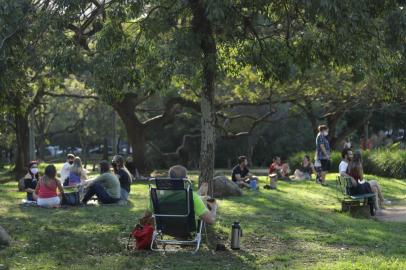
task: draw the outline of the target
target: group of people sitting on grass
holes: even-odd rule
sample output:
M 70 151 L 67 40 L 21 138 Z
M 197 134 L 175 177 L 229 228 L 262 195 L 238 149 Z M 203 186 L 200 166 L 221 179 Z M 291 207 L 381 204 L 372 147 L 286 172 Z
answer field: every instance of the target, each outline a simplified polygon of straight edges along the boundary
M 114 156 L 112 163 L 113 171 L 110 170 L 110 163 L 106 161 L 99 162 L 100 175 L 93 179 L 87 179 L 87 174 L 86 170 L 82 168 L 80 158 L 72 156 L 70 153 L 67 158 L 67 162 L 64 164 L 60 173 L 61 179 L 57 179 L 57 174 L 56 167 L 52 164 L 45 167 L 43 176 L 39 176 L 38 163 L 34 161 L 29 164 L 29 170 L 27 174 L 24 178 L 24 190 L 27 194 L 27 200 L 32 201 L 36 201 L 38 206 L 55 208 L 60 206 L 62 198 L 66 191 L 67 187 L 79 187 L 86 191 L 81 202 L 85 205 L 95 195 L 101 203 L 106 204 L 116 203 L 122 200 L 127 200 L 131 189 L 132 177 L 124 165 L 124 159 L 120 156 Z M 207 184 L 202 184 L 198 192 L 193 192 L 194 214 L 208 224 L 213 224 L 216 218 L 216 214 L 218 206 L 215 200 L 213 201 L 208 200 L 207 193 L 208 188 Z M 179 179 L 187 178 L 187 169 L 179 164 L 170 168 L 168 174 L 170 178 Z M 151 217 L 152 213 L 152 207 L 150 202 L 143 218 Z
M 30 162 L 28 167 L 28 172 L 20 182 L 20 189 L 27 192 L 27 202 L 36 202 L 38 206 L 49 207 L 56 207 L 60 206 L 62 199 L 65 195 L 65 190 L 75 188 L 80 192 L 83 198 L 80 203 L 86 204 L 94 195 L 102 203 L 107 204 L 116 203 L 120 201 L 127 201 L 131 190 L 131 185 L 133 178 L 125 166 L 123 157 L 118 155 L 114 156 L 111 164 L 113 168 L 113 173 L 110 169 L 110 163 L 106 161 L 101 161 L 99 165 L 100 175 L 92 179 L 88 179 L 87 172 L 82 166 L 81 158 L 68 154 L 66 163 L 63 166 L 60 173 L 61 178 L 57 178 L 57 174 L 56 167 L 51 164 L 46 166 L 43 177 L 39 175 L 38 162 L 34 161 Z
M 374 204 L 376 209 L 381 209 L 385 203 L 389 203 L 391 202 L 384 199 L 379 183 L 375 180 L 364 181 L 361 152 L 357 151 L 353 154 L 352 149 L 346 148 L 342 152 L 342 160 L 339 166 L 339 175 L 346 177 L 350 177 L 352 184 L 350 190 L 351 195 L 359 195 L 369 193 L 376 193 Z M 311 180 L 311 176 L 313 173 L 317 175 L 320 174 L 320 168 L 316 168 L 311 162 L 309 156 L 305 155 L 300 167 L 296 169 L 293 175 L 289 176 L 290 169 L 288 164 L 282 163 L 280 157 L 276 156 L 269 168 L 269 178 L 270 184 L 263 187 L 266 189 L 277 189 L 276 184 L 279 179 L 288 181 L 293 180 Z M 249 172 L 248 163 L 246 156 L 240 156 L 238 159 L 239 164 L 232 169 L 232 181 L 237 184 L 241 188 L 248 188 L 252 187 L 251 182 L 254 181 L 258 182 L 258 178 Z
M 263 187 L 266 189 L 276 189 L 276 184 L 279 179 L 287 181 L 296 180 L 311 180 L 311 176 L 313 173 L 317 173 L 316 169 L 310 160 L 309 156 L 305 155 L 301 164 L 299 168 L 296 169 L 293 175 L 289 175 L 290 171 L 289 164 L 281 162 L 281 158 L 279 156 L 275 156 L 272 162 L 269 167 L 268 173 L 270 184 Z M 238 163 L 232 170 L 232 181 L 237 184 L 241 188 L 248 188 L 254 186 L 251 185 L 252 181 L 258 182 L 258 177 L 250 173 L 248 166 L 248 159 L 244 156 L 240 156 L 238 159 Z

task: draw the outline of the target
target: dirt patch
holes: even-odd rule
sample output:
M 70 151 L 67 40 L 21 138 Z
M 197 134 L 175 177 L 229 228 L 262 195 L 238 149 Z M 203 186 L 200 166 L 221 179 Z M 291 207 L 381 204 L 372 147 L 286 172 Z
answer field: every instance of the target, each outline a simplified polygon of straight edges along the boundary
M 406 205 L 401 205 L 403 206 L 396 206 L 388 207 L 379 211 L 377 211 L 376 216 L 377 219 L 382 221 L 401 222 L 406 222 Z

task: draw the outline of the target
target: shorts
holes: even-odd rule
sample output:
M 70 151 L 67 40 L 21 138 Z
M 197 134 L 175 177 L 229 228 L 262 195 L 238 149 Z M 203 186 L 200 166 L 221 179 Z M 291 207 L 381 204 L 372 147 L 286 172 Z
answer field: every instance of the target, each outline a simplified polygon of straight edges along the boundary
M 60 203 L 60 199 L 57 195 L 56 197 L 46 198 L 38 198 L 37 200 L 37 204 L 38 206 L 49 207 L 50 207 L 61 204 Z
M 330 170 L 331 164 L 330 160 L 326 159 L 322 159 L 320 160 L 321 166 L 321 170 L 322 172 L 326 172 Z

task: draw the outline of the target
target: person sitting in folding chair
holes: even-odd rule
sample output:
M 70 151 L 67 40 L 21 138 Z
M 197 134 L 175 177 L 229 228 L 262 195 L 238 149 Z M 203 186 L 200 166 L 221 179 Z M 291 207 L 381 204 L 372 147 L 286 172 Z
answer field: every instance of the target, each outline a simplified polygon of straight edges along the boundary
M 204 223 L 210 224 L 214 224 L 216 219 L 216 213 L 218 206 L 215 201 L 207 202 L 208 209 L 202 199 L 196 192 L 192 192 L 191 187 L 191 183 L 187 178 L 187 169 L 179 164 L 170 168 L 169 173 L 170 179 L 152 179 L 156 187 L 150 186 L 151 199 L 148 208 L 145 212 L 145 217 L 149 217 L 153 216 L 155 219 L 155 229 L 152 243 L 152 247 L 158 243 L 164 244 L 189 245 L 197 244 L 196 252 L 199 248 L 201 237 L 201 231 Z M 156 240 L 159 235 L 161 236 L 166 235 L 174 237 L 178 240 L 172 241 Z M 196 239 L 189 241 L 185 240 L 194 232 L 196 233 Z M 200 220 L 196 228 L 196 218 Z

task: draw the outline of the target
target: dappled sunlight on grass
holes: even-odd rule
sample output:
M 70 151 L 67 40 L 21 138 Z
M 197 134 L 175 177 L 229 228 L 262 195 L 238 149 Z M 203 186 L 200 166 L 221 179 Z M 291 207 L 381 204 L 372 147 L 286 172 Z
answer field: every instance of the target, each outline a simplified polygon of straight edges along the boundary
M 146 269 L 202 269 L 198 267 L 209 269 L 264 269 L 275 268 L 298 269 L 406 269 L 406 246 L 406 227 L 404 223 L 379 222 L 369 218 L 355 218 L 339 211 L 341 207 L 335 189 L 335 174 L 328 176 L 328 187 L 323 187 L 310 181 L 290 182 L 278 182 L 278 190 L 265 190 L 261 188 L 259 192 L 245 191 L 243 196 L 218 199 L 219 206 L 218 217 L 214 230 L 228 246 L 231 226 L 234 221 L 240 221 L 243 229 L 242 250 L 213 253 L 204 245 L 197 255 L 191 255 L 187 252 L 166 255 L 148 252 L 125 252 L 125 244 L 129 233 L 144 211 L 148 203 L 148 188 L 146 183 L 137 183 L 132 186 L 131 204 L 124 206 L 96 206 L 62 209 L 45 209 L 17 206 L 25 194 L 16 192 L 16 182 L 0 185 L 0 224 L 7 229 L 15 241 L 12 247 L 0 251 L 0 263 L 8 265 L 12 269 L 37 269 L 42 268 L 75 269 L 137 269 L 141 264 Z M 405 181 L 379 178 L 385 194 L 389 199 L 403 199 L 406 189 Z M 260 188 L 267 183 L 266 177 L 260 177 Z

